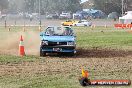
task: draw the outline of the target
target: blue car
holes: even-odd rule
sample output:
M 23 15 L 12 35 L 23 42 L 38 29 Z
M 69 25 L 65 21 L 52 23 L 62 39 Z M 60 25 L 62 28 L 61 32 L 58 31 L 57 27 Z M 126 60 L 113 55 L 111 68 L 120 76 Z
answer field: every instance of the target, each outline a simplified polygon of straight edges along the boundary
M 44 31 L 40 33 L 41 40 L 40 49 L 40 56 L 46 56 L 46 53 L 68 53 L 68 55 L 74 55 L 76 52 L 76 38 L 73 31 L 71 27 L 59 27 L 49 26 L 51 27 L 46 27 L 48 28 Z

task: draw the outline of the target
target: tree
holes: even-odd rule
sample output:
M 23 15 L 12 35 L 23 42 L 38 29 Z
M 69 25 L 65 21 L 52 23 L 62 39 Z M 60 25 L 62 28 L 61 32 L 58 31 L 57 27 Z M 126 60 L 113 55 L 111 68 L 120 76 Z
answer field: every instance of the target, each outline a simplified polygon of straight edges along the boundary
M 93 0 L 94 2 L 94 7 L 97 9 L 99 9 L 103 11 L 107 14 L 109 14 L 111 12 L 117 12 L 121 14 L 122 10 L 121 12 L 122 8 L 122 0 Z M 124 11 L 128 11 L 129 5 L 130 7 L 131 0 L 124 0 L 124 7 L 123 5 Z
M 47 12 L 54 12 L 57 11 L 55 12 L 68 11 L 75 12 L 80 9 L 81 9 L 81 3 L 80 5 L 81 0 L 40 0 L 41 4 L 40 3 L 41 7 L 41 12 L 44 12 L 42 13 Z M 25 9 L 26 11 L 30 12 L 34 12 L 34 11 L 38 12 L 39 6 L 38 8 L 39 4 L 39 0 L 26 0 L 24 1 Z
M 37 3 L 35 2 L 36 0 L 26 0 L 24 1 L 24 11 L 27 12 L 31 13 L 35 11 L 35 6 Z M 38 1 L 38 0 L 37 1 Z
M 81 0 L 67 0 L 68 2 L 67 10 L 72 12 L 76 12 L 77 10 L 81 10 L 82 8 L 80 2 L 81 4 Z
M 111 12 L 116 12 L 121 13 L 121 0 L 94 0 L 94 4 L 96 9 L 100 9 L 101 10 L 107 14 L 109 14 Z
M 0 11 L 4 11 L 3 10 L 8 8 L 8 0 L 0 0 Z

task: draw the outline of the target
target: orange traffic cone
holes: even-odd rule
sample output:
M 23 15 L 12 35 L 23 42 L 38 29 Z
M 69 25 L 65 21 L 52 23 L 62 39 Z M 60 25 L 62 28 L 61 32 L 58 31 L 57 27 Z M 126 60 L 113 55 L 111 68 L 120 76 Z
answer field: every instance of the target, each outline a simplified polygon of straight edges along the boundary
M 107 28 L 107 27 L 106 23 L 104 27 Z
M 89 74 L 87 70 L 84 70 L 82 67 L 82 77 L 87 78 L 88 78 Z
M 23 28 L 23 32 L 25 32 L 25 25 Z
M 93 27 L 96 28 L 96 25 L 94 23 Z
M 39 30 L 41 33 L 42 29 L 41 31 L 41 26 L 39 26 Z
M 8 31 L 10 32 L 11 28 L 9 25 Z
M 24 48 L 23 39 L 22 34 L 21 36 L 19 46 L 19 54 L 20 56 L 24 56 L 25 54 L 25 52 Z

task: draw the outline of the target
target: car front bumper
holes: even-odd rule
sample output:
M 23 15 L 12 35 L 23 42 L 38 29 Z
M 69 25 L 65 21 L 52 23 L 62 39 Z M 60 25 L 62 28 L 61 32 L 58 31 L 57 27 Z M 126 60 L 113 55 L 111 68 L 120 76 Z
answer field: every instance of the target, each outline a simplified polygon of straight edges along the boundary
M 71 53 L 69 52 L 74 53 L 76 53 L 75 46 L 42 46 L 40 47 L 43 52 L 54 53 L 64 52 L 65 53 Z

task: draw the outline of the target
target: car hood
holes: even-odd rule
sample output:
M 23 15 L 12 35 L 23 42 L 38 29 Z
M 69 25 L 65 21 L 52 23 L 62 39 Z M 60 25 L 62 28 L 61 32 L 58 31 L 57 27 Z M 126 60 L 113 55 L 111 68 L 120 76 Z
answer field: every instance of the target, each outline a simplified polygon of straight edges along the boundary
M 41 40 L 44 40 L 56 42 L 62 42 L 75 41 L 75 37 L 73 36 L 43 36 L 42 35 Z

